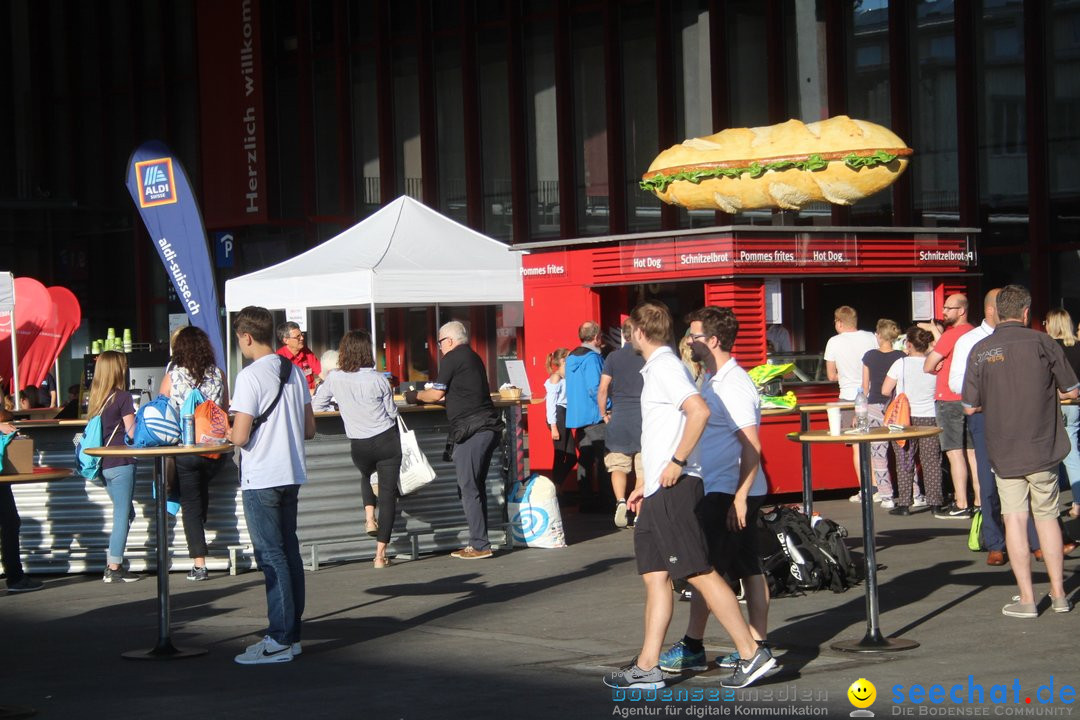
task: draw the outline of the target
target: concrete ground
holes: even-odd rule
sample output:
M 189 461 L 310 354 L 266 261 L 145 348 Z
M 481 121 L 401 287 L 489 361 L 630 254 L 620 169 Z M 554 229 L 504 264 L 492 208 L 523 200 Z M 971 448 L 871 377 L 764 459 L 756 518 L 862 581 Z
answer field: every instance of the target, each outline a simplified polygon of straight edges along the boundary
M 830 650 L 831 642 L 863 636 L 866 610 L 862 585 L 838 595 L 828 591 L 774 600 L 769 623 L 781 667 L 749 689 L 720 693 L 718 670 L 671 680 L 671 694 L 660 698 L 615 695 L 600 682 L 604 674 L 630 661 L 641 645 L 644 594 L 632 560 L 632 532 L 615 530 L 607 516 L 566 513 L 568 549 L 501 552 L 489 561 L 464 561 L 434 555 L 375 571 L 369 562 L 344 563 L 308 573 L 303 654 L 290 664 L 237 666 L 232 657 L 257 639 L 265 623 L 262 574 L 252 571 L 233 577 L 215 572 L 208 583 L 190 583 L 179 572 L 171 576 L 174 637 L 176 645 L 207 648 L 206 656 L 169 662 L 134 662 L 120 658 L 123 651 L 151 647 L 156 636 L 155 579 L 127 585 L 105 585 L 98 576 L 43 576 L 44 591 L 0 597 L 0 704 L 34 707 L 41 717 L 259 718 L 557 718 L 754 716 L 759 717 L 846 716 L 853 710 L 846 689 L 861 677 L 876 685 L 875 715 L 1071 715 L 1080 678 L 1077 645 L 1079 611 L 1055 615 L 1044 598 L 1037 620 L 1011 619 L 999 612 L 1016 591 L 1009 567 L 987 567 L 984 556 L 966 549 L 967 522 L 935 520 L 926 512 L 903 519 L 876 509 L 882 631 L 916 641 L 921 647 L 901 653 L 853 655 Z M 819 501 L 814 509 L 846 526 L 861 559 L 860 507 L 844 499 Z M 895 695 L 938 683 L 964 703 L 894 703 Z M 709 657 L 732 649 L 720 627 L 711 623 L 706 639 Z M 1080 554 L 1066 561 L 1066 583 L 1071 596 L 1080 585 Z M 687 605 L 677 602 L 668 642 L 682 637 Z M 1036 591 L 1048 590 L 1042 564 L 1035 563 Z

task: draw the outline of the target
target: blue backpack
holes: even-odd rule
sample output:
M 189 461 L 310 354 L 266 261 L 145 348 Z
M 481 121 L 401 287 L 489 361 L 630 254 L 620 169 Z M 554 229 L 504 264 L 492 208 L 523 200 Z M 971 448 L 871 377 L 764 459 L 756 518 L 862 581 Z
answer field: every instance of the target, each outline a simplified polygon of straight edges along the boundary
M 100 447 L 106 444 L 103 440 L 103 432 L 101 415 L 97 414 L 88 420 L 83 432 L 74 437 L 75 451 L 75 463 L 78 474 L 91 481 L 100 480 L 102 476 L 101 467 L 102 458 L 87 455 L 84 450 Z M 106 406 L 112 400 L 111 396 L 106 402 Z M 113 429 L 113 436 L 119 427 Z M 109 441 L 113 440 L 111 435 Z
M 130 447 L 142 448 L 175 445 L 180 444 L 181 434 L 179 414 L 177 409 L 170 401 L 169 396 L 160 395 L 152 401 L 141 405 L 137 413 L 133 438 L 125 443 Z

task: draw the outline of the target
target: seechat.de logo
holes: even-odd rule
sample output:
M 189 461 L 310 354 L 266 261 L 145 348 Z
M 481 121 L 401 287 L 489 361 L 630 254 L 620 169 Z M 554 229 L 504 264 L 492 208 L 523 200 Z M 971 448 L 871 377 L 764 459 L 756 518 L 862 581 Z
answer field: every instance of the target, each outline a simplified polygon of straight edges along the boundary
M 172 158 L 161 158 L 137 162 L 135 165 L 139 188 L 140 206 L 144 208 L 173 203 L 177 203 Z

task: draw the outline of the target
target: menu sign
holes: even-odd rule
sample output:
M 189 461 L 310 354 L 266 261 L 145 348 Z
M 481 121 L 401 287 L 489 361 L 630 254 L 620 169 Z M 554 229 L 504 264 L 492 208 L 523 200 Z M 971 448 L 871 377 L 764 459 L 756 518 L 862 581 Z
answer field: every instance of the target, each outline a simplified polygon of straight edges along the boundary
M 742 267 L 774 267 L 841 266 L 858 265 L 857 241 L 847 237 L 829 238 L 813 237 L 802 235 L 792 239 L 740 239 L 736 245 L 735 265 Z
M 969 246 L 967 238 L 946 236 L 944 237 L 920 237 L 915 239 L 914 246 L 914 264 L 919 265 L 945 265 L 954 266 L 961 265 L 970 267 L 977 265 L 977 254 L 973 248 Z

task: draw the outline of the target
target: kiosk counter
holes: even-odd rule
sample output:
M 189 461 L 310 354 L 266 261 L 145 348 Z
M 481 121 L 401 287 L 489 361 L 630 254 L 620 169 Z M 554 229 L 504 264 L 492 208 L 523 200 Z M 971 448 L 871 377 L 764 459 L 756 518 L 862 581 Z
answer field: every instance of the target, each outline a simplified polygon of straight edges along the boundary
M 541 388 L 546 379 L 545 356 L 557 347 L 576 348 L 578 326 L 587 319 L 600 322 L 609 346 L 617 342 L 622 321 L 639 301 L 657 299 L 673 311 L 678 339 L 686 328 L 685 315 L 704 305 L 732 306 L 741 325 L 733 354 L 746 370 L 766 362 L 795 363 L 798 372 L 784 381 L 784 390 L 794 391 L 801 406 L 837 400 L 837 384 L 828 382 L 822 355 L 827 339 L 834 334 L 833 309 L 845 304 L 857 309 L 860 329 L 873 330 L 878 318 L 893 318 L 903 331 L 911 321 L 935 318 L 947 294 L 975 290 L 976 228 L 906 228 L 746 225 L 520 244 L 525 302 L 525 362 L 532 388 Z M 799 413 L 762 418 L 763 462 L 772 493 L 802 492 L 800 450 L 784 436 L 801 429 Z M 814 489 L 857 487 L 851 448 L 828 446 L 814 449 Z M 529 414 L 531 468 L 541 472 L 551 467 L 552 449 L 543 411 Z M 809 429 L 825 428 L 825 413 L 811 413 Z M 790 347 L 769 348 L 777 337 L 790 339 Z
M 317 570 L 319 562 L 373 558 L 376 540 L 365 534 L 359 474 L 351 460 L 349 443 L 339 413 L 319 413 L 316 417 L 317 436 L 305 443 L 308 479 L 299 495 L 298 534 L 306 566 Z M 25 567 L 32 572 L 100 572 L 104 562 L 112 511 L 107 491 L 77 475 L 64 480 L 12 486 L 22 520 L 21 545 Z M 443 460 L 448 422 L 442 406 L 402 406 L 402 415 L 438 475 L 434 482 L 399 501 L 399 513 L 389 551 L 391 556 L 456 550 L 466 544 L 467 535 L 453 464 Z M 227 461 L 211 483 L 206 531 L 210 554 L 207 564 L 213 572 L 254 567 L 235 464 Z M 494 545 L 509 546 L 505 499 L 510 485 L 524 474 L 522 402 L 494 399 L 502 411 L 508 428 L 493 456 L 487 479 L 489 531 Z M 152 570 L 155 564 L 155 528 L 151 462 L 138 462 L 135 501 L 136 516 L 129 533 L 125 556 L 133 572 Z M 73 436 L 85 426 L 85 420 L 17 421 L 20 430 L 34 439 L 36 460 L 46 466 L 74 469 Z M 171 571 L 187 571 L 191 565 L 178 516 L 170 521 Z

